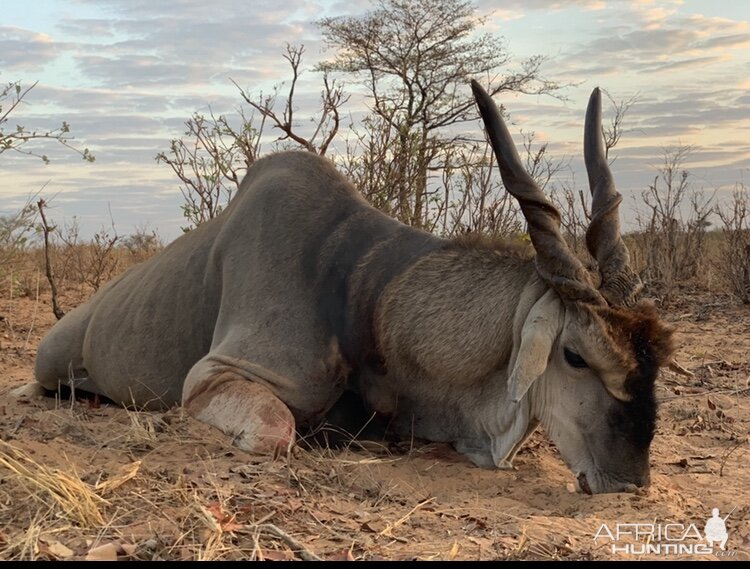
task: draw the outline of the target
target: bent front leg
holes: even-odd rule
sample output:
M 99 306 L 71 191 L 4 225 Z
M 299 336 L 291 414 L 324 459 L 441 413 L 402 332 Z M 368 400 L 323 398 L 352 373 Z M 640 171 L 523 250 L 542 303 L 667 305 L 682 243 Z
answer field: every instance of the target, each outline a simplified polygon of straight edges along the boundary
M 251 453 L 276 455 L 288 453 L 295 441 L 295 420 L 289 408 L 266 387 L 247 378 L 232 370 L 219 369 L 202 359 L 191 370 L 186 379 L 183 391 L 182 404 L 189 414 L 201 421 L 217 428 L 231 437 L 234 445 Z

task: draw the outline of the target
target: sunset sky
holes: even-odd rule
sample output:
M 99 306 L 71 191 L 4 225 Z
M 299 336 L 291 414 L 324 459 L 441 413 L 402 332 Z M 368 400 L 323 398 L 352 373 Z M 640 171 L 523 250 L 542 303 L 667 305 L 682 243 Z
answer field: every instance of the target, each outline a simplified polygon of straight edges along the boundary
M 333 54 L 326 52 L 315 20 L 323 16 L 354 15 L 367 11 L 371 3 L 361 0 L 146 1 L 142 0 L 0 0 L 0 81 L 40 82 L 7 126 L 53 128 L 66 119 L 71 125 L 76 145 L 90 148 L 97 158 L 93 165 L 61 147 L 38 146 L 37 150 L 49 154 L 52 164 L 7 152 L 0 157 L 0 214 L 9 212 L 46 183 L 43 195 L 51 200 L 50 215 L 60 222 L 78 215 L 85 237 L 109 223 L 110 211 L 119 234 L 130 234 L 136 224 L 146 223 L 168 241 L 180 234 L 182 200 L 177 181 L 167 166 L 154 162 L 156 153 L 168 149 L 169 139 L 183 135 L 184 121 L 195 111 L 233 114 L 241 100 L 230 78 L 253 93 L 266 92 L 289 75 L 282 55 L 286 42 L 305 45 L 298 115 L 302 121 L 314 108 L 322 78 L 310 70 L 315 63 Z M 548 79 L 577 84 L 563 91 L 568 101 L 527 95 L 498 97 L 511 114 L 512 132 L 535 131 L 537 140 L 550 143 L 549 153 L 556 157 L 571 157 L 572 174 L 580 185 L 586 180 L 580 165 L 583 116 L 590 89 L 600 85 L 618 100 L 638 96 L 626 119 L 626 132 L 615 153 L 614 173 L 629 210 L 642 189 L 652 182 L 666 147 L 694 145 L 685 166 L 693 175 L 694 188 L 728 195 L 737 182 L 750 183 L 750 3 L 745 0 L 623 1 L 601 0 L 478 0 L 478 13 L 491 15 L 483 30 L 503 36 L 510 54 L 519 59 L 540 53 L 549 58 L 542 71 Z M 354 84 L 348 89 L 355 94 L 344 111 L 356 118 L 365 103 Z

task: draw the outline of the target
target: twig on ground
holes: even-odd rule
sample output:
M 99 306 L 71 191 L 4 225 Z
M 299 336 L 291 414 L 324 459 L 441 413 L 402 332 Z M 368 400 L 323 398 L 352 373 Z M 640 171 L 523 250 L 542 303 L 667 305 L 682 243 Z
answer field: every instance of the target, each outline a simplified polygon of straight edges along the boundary
M 430 503 L 434 501 L 434 498 L 428 498 L 419 503 L 406 514 L 392 524 L 388 524 L 388 526 L 378 535 L 382 535 L 390 537 L 394 537 L 391 532 L 394 529 L 398 527 L 408 520 L 413 514 L 421 508 Z
M 725 454 L 722 458 L 719 474 L 720 477 L 723 477 L 723 473 L 725 464 L 731 454 L 736 450 L 748 442 L 748 438 L 740 441 Z
M 259 528 L 280 539 L 292 549 L 302 560 L 309 561 L 321 561 L 322 559 L 310 551 L 304 546 L 292 537 L 273 524 L 264 524 Z

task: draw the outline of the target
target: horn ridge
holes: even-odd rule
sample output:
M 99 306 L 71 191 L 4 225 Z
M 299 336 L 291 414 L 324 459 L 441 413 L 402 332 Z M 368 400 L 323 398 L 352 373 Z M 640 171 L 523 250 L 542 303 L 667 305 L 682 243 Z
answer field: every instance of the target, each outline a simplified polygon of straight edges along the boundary
M 617 192 L 609 164 L 607 160 L 601 125 L 602 116 L 600 88 L 596 87 L 591 93 L 586 112 L 584 132 L 584 157 L 592 199 L 592 217 L 586 233 L 586 242 L 588 250 L 598 263 L 601 280 L 599 291 L 610 305 L 629 306 L 635 303 L 643 287 L 640 277 L 630 268 L 630 255 L 621 235 L 619 213 L 619 207 L 623 197 Z
M 536 252 L 536 266 L 541 278 L 566 299 L 600 305 L 606 302 L 593 286 L 590 275 L 581 262 L 570 250 L 560 232 L 561 217 L 558 210 L 549 200 L 523 166 L 509 132 L 493 100 L 476 80 L 471 80 L 471 87 L 497 161 L 506 190 L 517 199 L 528 225 L 529 236 Z

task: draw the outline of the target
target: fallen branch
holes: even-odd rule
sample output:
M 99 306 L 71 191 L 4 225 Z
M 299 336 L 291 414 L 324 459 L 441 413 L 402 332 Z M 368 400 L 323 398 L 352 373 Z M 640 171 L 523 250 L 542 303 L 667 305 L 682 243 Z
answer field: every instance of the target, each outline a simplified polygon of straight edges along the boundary
M 673 358 L 668 364 L 670 370 L 676 373 L 690 378 L 694 377 L 694 373 L 693 373 L 686 369 L 682 366 Z
M 749 439 L 745 439 L 740 441 L 725 454 L 722 458 L 719 474 L 719 477 L 723 477 L 723 473 L 725 465 L 730 455 L 739 448 L 747 443 Z
M 322 559 L 310 551 L 295 539 L 273 524 L 262 524 L 259 528 L 280 539 L 292 549 L 302 560 L 309 561 L 321 561 Z
M 398 520 L 392 524 L 389 523 L 387 527 L 382 531 L 381 531 L 379 535 L 390 537 L 394 537 L 391 531 L 398 527 L 404 523 L 417 511 L 421 508 L 435 500 L 431 497 L 426 499 L 419 503 L 414 507 L 406 514 Z

